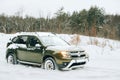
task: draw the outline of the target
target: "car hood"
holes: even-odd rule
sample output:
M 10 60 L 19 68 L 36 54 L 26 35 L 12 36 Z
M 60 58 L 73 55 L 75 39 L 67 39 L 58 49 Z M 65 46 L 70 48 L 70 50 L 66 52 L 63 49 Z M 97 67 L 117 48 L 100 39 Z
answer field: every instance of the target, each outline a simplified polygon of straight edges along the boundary
M 79 46 L 49 46 L 45 49 L 47 50 L 60 51 L 85 51 Z

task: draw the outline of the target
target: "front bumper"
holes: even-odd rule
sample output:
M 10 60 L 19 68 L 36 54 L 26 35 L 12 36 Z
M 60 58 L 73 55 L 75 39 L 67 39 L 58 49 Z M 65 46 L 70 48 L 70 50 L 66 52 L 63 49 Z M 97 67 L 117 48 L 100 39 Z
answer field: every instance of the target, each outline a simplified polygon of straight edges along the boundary
M 74 68 L 79 68 L 86 64 L 88 61 L 87 57 L 86 59 L 77 59 L 71 60 L 71 62 L 65 67 L 61 69 L 63 70 L 70 70 Z

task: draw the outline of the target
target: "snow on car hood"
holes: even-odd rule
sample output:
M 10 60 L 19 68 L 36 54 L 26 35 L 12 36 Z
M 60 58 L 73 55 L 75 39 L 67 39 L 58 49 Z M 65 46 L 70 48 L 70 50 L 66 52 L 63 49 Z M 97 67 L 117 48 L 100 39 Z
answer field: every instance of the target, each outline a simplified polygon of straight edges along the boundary
M 51 50 L 64 51 L 85 51 L 79 46 L 48 46 L 46 50 Z

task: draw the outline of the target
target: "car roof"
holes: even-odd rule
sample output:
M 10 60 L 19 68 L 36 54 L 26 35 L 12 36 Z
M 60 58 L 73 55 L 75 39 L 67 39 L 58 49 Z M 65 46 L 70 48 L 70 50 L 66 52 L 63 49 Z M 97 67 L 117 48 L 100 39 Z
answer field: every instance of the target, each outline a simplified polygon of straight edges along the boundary
M 16 32 L 16 36 L 26 35 L 31 36 L 38 36 L 36 37 L 41 36 L 54 36 L 56 35 L 50 32 L 18 32 L 17 34 Z

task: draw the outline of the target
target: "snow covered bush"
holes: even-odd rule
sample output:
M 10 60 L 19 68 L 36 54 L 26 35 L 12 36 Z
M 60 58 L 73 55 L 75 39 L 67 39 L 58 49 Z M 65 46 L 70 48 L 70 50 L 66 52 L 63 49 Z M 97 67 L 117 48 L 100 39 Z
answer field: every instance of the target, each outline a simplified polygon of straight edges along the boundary
M 72 45 L 76 45 L 76 46 L 80 43 L 81 39 L 80 41 L 80 35 L 76 34 L 75 34 L 71 37 L 70 44 Z

